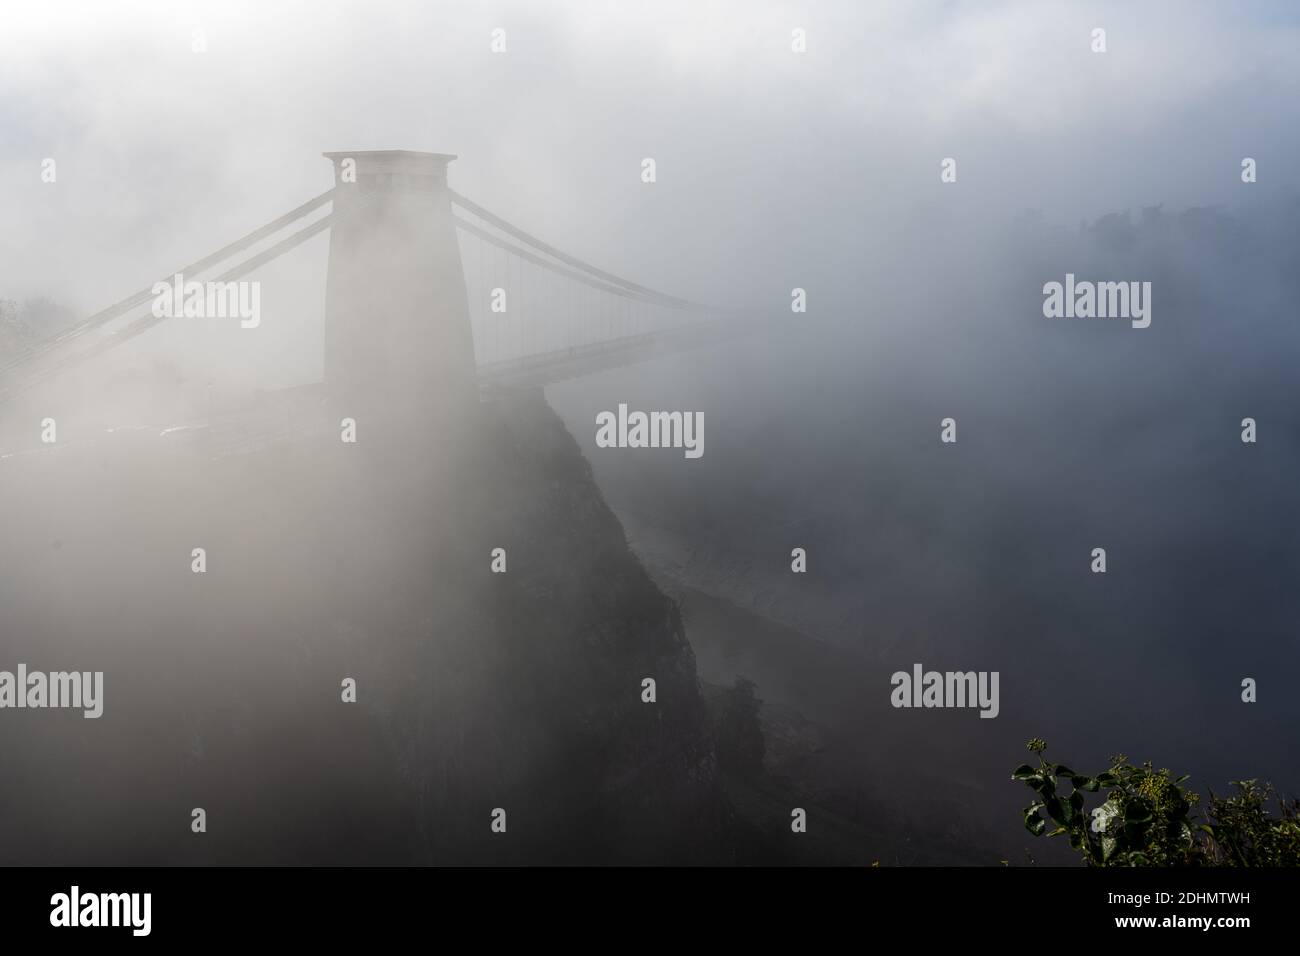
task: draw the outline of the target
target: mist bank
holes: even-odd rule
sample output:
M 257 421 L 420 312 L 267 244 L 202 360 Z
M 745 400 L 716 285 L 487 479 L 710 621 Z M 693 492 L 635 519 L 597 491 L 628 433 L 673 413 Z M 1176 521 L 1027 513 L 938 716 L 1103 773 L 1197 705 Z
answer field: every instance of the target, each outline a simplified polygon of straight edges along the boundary
M 890 675 L 920 661 L 939 670 L 1001 672 L 1000 717 L 968 728 L 957 713 L 936 717 L 944 735 L 965 741 L 953 760 L 985 777 L 1000 761 L 1014 767 L 1029 736 L 1043 736 L 1098 764 L 1120 751 L 1193 772 L 1205 786 L 1254 775 L 1295 791 L 1298 752 L 1288 730 L 1300 712 L 1281 684 L 1254 703 L 1242 703 L 1240 682 L 1300 665 L 1291 636 L 1300 607 L 1291 584 L 1300 570 L 1293 485 L 1300 468 L 1300 416 L 1293 399 L 1300 335 L 1292 319 L 1300 285 L 1294 224 L 1300 205 L 1237 209 L 1134 210 L 1065 229 L 1032 215 L 989 233 L 985 246 L 958 260 L 941 233 L 898 250 L 890 268 L 862 278 L 855 297 L 838 290 L 839 311 L 825 315 L 812 289 L 808 316 L 790 314 L 786 330 L 721 350 L 549 390 L 637 549 L 661 581 L 704 591 L 852 653 L 861 696 L 887 701 Z M 595 411 L 616 402 L 697 410 L 709 420 L 709 452 L 691 462 L 653 449 L 612 452 L 594 446 Z M 1092 279 L 1151 282 L 1151 323 L 1046 316 L 1044 286 L 1069 274 Z M 900 763 L 911 773 L 948 748 L 905 734 L 916 746 Z M 758 691 L 807 710 L 814 700 L 760 683 Z M 835 729 L 874 738 L 885 716 Z M 993 826 L 1006 803 L 990 794 L 982 821 Z M 792 572 L 794 548 L 805 550 L 807 573 Z M 1095 548 L 1106 550 L 1106 573 L 1093 573 Z M 949 418 L 956 441 L 942 441 Z

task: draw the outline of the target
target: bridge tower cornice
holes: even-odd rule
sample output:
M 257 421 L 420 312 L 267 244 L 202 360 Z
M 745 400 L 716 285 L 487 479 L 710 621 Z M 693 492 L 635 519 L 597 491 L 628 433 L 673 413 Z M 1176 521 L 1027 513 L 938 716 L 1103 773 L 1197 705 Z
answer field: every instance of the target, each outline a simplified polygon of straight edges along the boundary
M 373 151 L 329 152 L 321 154 L 335 164 L 335 186 L 352 185 L 344 177 L 344 163 L 349 160 L 353 161 L 356 181 L 366 191 L 377 186 L 383 187 L 424 189 L 447 185 L 447 166 L 458 157 L 454 154 L 436 153 L 405 150 L 374 150 Z

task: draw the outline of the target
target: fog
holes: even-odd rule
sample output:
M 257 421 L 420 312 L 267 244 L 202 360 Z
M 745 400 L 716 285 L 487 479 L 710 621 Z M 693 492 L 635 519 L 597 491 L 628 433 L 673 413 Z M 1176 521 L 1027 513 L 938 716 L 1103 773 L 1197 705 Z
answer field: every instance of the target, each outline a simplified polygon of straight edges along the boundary
M 1192 773 L 1202 789 L 1249 775 L 1300 788 L 1295 726 L 1297 521 L 1300 199 L 1293 168 L 1300 140 L 1300 20 L 1286 3 L 662 3 L 6 3 L 0 17 L 0 299 L 51 298 L 83 318 L 334 185 L 326 151 L 392 149 L 453 153 L 451 187 L 559 248 L 653 289 L 751 313 L 755 334 L 703 350 L 551 385 L 546 391 L 650 576 L 680 603 L 702 680 L 719 685 L 748 674 L 765 700 L 829 728 L 841 775 L 885 800 L 887 769 L 905 795 L 953 782 L 967 829 L 955 837 L 989 854 L 1021 855 L 1020 795 L 1006 778 L 1030 736 L 1046 736 L 1057 759 L 1098 769 L 1116 751 Z M 194 421 L 268 391 L 320 381 L 328 240 L 320 236 L 264 269 L 261 326 L 171 324 L 0 407 L 0 453 L 32 447 L 45 414 L 71 430 Z M 302 460 L 276 474 L 277 495 L 301 496 L 283 534 L 304 526 L 322 553 L 354 541 L 383 565 L 330 570 L 355 590 L 314 603 L 311 563 L 290 575 L 268 557 L 239 571 L 290 631 L 311 618 L 397 632 L 429 609 L 402 606 L 401 575 L 453 564 L 451 538 L 471 534 L 476 561 L 495 542 L 463 514 L 429 544 L 412 518 L 456 507 L 475 470 L 419 457 L 394 500 L 420 509 L 331 527 L 310 517 L 392 481 L 402 466 L 391 448 L 373 472 L 291 489 L 314 470 Z M 10 538 L 9 639 L 29 654 L 61 630 L 28 593 L 34 541 L 75 539 L 77 524 L 50 536 L 40 520 L 89 487 L 42 468 L 4 476 Z M 1002 672 L 1000 717 L 890 709 L 889 675 L 918 661 L 932 668 Z M 709 436 L 705 456 L 595 447 L 596 413 L 619 406 L 702 411 Z M 1043 285 L 1078 279 L 1152 283 L 1151 321 L 1044 318 Z M 185 511 L 210 523 L 213 538 L 291 547 L 254 512 L 177 497 L 155 513 L 143 490 L 128 510 L 156 540 Z M 89 590 L 47 595 L 75 647 L 104 606 L 94 561 L 59 571 Z M 144 544 L 118 571 L 158 594 L 161 618 L 179 614 Z M 466 425 L 475 463 L 508 472 L 492 425 Z M 754 620 L 781 626 L 793 645 L 761 653 L 745 643 Z M 110 480 L 153 488 L 147 467 L 116 463 Z M 221 672 L 233 679 L 257 652 L 225 647 Z M 147 643 L 178 620 L 120 625 Z M 189 667 L 220 628 L 192 627 Z M 256 487 L 257 471 L 228 466 L 229 487 Z M 809 574 L 790 574 L 793 547 L 808 550 Z M 1243 677 L 1260 680 L 1259 703 L 1240 701 Z M 1088 572 L 1094 547 L 1108 550 L 1107 574 Z M 1246 416 L 1260 423 L 1257 445 L 1239 440 Z M 790 312 L 793 288 L 807 290 L 807 313 Z M 944 418 L 957 420 L 957 443 L 939 441 Z M 807 53 L 791 52 L 792 29 L 806 29 Z M 1256 160 L 1258 181 L 1242 182 L 1243 158 Z M 41 182 L 44 159 L 57 161 L 57 182 Z M 956 182 L 940 181 L 944 159 L 956 159 Z M 1089 47 L 1096 27 L 1106 29 L 1106 52 Z M 640 178 L 645 157 L 656 160 L 656 182 Z M 456 613 L 476 614 L 474 584 Z M 523 746 L 542 764 L 547 743 Z M 166 544 L 185 554 L 193 533 Z

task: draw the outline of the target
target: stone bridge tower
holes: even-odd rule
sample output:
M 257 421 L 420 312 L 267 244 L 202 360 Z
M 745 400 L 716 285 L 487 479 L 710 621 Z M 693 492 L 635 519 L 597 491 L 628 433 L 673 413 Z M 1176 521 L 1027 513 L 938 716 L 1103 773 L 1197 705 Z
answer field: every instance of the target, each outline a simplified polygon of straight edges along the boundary
M 324 333 L 324 380 L 330 396 L 362 412 L 399 417 L 454 414 L 464 403 L 477 400 L 474 351 L 464 276 L 447 184 L 447 168 L 454 155 L 390 150 L 325 153 L 336 169 L 326 294 Z

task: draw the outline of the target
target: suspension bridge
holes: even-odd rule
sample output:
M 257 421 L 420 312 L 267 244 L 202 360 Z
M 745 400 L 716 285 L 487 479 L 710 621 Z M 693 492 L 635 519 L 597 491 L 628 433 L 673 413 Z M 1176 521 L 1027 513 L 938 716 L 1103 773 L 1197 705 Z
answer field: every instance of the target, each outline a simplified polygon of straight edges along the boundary
M 161 277 L 162 284 L 182 275 L 186 282 L 237 283 L 327 230 L 330 234 L 324 317 L 324 387 L 328 393 L 373 404 L 435 402 L 501 389 L 534 388 L 700 346 L 752 330 L 745 314 L 666 294 L 605 271 L 539 239 L 450 188 L 446 175 L 452 155 L 401 150 L 324 153 L 335 166 L 334 187 L 228 244 Z M 0 362 L 0 402 L 46 383 L 176 319 L 156 314 L 153 284 Z

